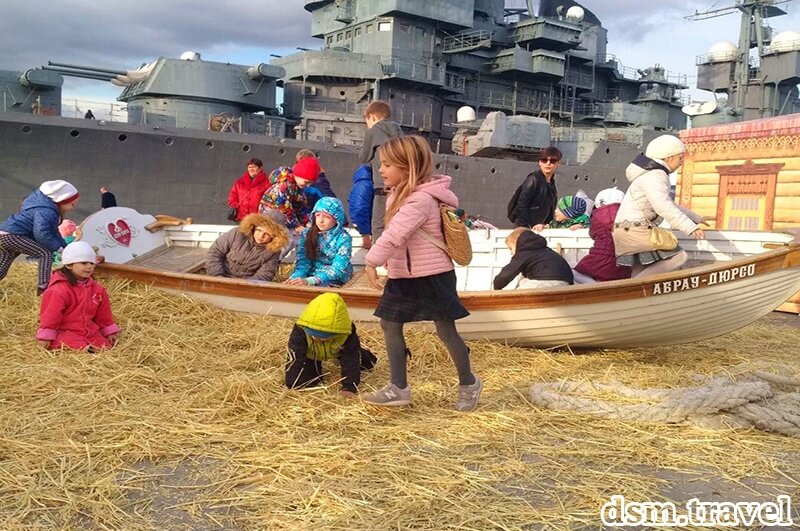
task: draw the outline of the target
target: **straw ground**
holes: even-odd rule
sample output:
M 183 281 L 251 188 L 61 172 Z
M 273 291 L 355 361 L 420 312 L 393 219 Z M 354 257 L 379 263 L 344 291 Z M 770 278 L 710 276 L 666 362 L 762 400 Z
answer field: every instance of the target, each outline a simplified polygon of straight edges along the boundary
M 479 410 L 465 415 L 451 409 L 456 396 L 454 370 L 436 336 L 418 332 L 411 339 L 410 381 L 414 390 L 414 405 L 390 412 L 338 397 L 337 368 L 332 365 L 327 388 L 290 392 L 282 385 L 285 344 L 292 323 L 284 319 L 230 313 L 146 287 L 117 281 L 106 282 L 123 335 L 118 348 L 99 354 L 39 349 L 33 340 L 39 303 L 34 293 L 35 271 L 27 264 L 15 264 L 9 277 L 0 284 L 0 336 L 4 364 L 0 376 L 0 529 L 268 529 L 272 530 L 385 529 L 599 529 L 599 509 L 615 493 L 636 500 L 687 500 L 696 495 L 706 501 L 772 500 L 781 493 L 800 501 L 800 440 L 755 430 L 629 423 L 533 408 L 527 398 L 530 384 L 557 380 L 615 382 L 642 388 L 687 386 L 693 375 L 709 375 L 758 368 L 798 377 L 800 329 L 767 324 L 694 345 L 626 351 L 552 352 L 471 342 L 475 370 L 486 383 Z M 363 330 L 364 343 L 380 356 L 378 368 L 364 377 L 363 388 L 379 387 L 387 380 L 387 365 L 379 331 Z

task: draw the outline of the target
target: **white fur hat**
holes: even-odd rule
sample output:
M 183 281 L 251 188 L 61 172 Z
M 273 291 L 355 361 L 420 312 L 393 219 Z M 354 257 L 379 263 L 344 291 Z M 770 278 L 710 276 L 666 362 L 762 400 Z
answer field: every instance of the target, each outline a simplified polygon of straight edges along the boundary
M 96 263 L 97 257 L 95 252 L 91 245 L 86 242 L 80 241 L 76 241 L 67 245 L 63 250 L 61 260 L 62 264 L 71 264 L 85 262 L 89 262 Z
M 63 180 L 44 181 L 40 186 L 39 190 L 56 203 L 61 204 L 70 202 L 78 198 L 79 194 L 77 188 L 68 182 Z
M 664 134 L 652 140 L 647 146 L 645 153 L 646 156 L 650 158 L 663 160 L 671 156 L 677 155 L 685 152 L 685 147 L 682 141 L 678 138 L 672 135 Z
M 624 197 L 624 192 L 623 192 L 615 187 L 602 190 L 598 193 L 595 199 L 595 206 L 598 207 L 610 204 L 621 203 Z

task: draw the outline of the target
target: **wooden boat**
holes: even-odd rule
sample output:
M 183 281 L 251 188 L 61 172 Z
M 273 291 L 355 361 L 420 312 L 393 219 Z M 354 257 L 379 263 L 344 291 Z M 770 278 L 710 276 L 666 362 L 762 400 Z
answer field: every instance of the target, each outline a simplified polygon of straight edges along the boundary
M 573 347 L 638 347 L 692 342 L 724 334 L 747 325 L 769 313 L 800 289 L 800 246 L 787 234 L 756 235 L 748 238 L 746 233 L 731 234 L 708 231 L 706 241 L 681 240 L 693 259 L 707 264 L 653 277 L 539 290 L 490 290 L 492 278 L 510 258 L 503 242 L 508 231 L 472 231 L 474 258 L 470 266 L 457 269 L 461 300 L 472 315 L 458 322 L 458 329 L 466 339 L 481 339 L 522 346 L 551 347 L 566 345 Z M 143 228 L 158 221 L 127 208 L 105 209 L 84 221 L 82 238 L 97 246 L 107 260 L 97 273 L 148 283 L 173 292 L 185 294 L 227 309 L 295 318 L 313 297 L 331 288 L 296 287 L 277 283 L 260 283 L 200 275 L 207 247 L 231 226 L 209 225 L 166 226 L 153 233 Z M 355 237 L 353 261 L 357 271 L 351 283 L 337 290 L 345 299 L 355 321 L 377 322 L 372 313 L 381 294 L 367 286 L 361 268 L 365 252 Z M 545 232 L 554 248 L 560 246 L 568 260 L 587 250 L 591 241 L 579 231 L 554 230 Z M 761 248 L 763 241 L 770 242 L 774 249 Z

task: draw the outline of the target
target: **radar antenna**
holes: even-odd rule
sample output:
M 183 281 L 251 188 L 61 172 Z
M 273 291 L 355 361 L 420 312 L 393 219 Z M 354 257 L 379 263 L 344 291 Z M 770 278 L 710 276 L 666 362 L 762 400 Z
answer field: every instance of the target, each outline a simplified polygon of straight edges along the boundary
M 794 0 L 735 0 L 735 5 L 700 12 L 696 10 L 694 14 L 685 16 L 683 19 L 697 21 L 733 14 L 737 11 L 741 11 L 741 21 L 735 70 L 736 96 L 735 106 L 741 109 L 744 105 L 750 73 L 750 50 L 757 46 L 759 58 L 764 54 L 766 45 L 771 41 L 771 28 L 765 25 L 764 19 L 788 14 L 779 5 L 786 4 Z

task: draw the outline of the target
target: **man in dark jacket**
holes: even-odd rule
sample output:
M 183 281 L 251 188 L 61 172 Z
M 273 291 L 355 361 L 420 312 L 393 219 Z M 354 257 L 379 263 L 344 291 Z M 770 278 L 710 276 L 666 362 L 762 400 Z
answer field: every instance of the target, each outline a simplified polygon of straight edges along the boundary
M 399 124 L 391 119 L 391 109 L 387 102 L 376 100 L 368 105 L 363 113 L 367 127 L 360 155 L 360 163 L 371 165 L 373 176 L 379 174 L 380 162 L 377 152 L 378 147 L 388 140 L 402 135 L 402 130 Z M 377 238 L 383 230 L 385 213 L 385 200 L 386 192 L 382 186 L 374 186 L 374 204 L 371 227 L 372 232 L 364 237 L 364 248 L 369 249 L 373 240 Z
M 541 236 L 528 229 L 521 227 L 514 230 L 506 239 L 506 243 L 512 252 L 512 259 L 494 279 L 494 289 L 502 289 L 515 279 L 518 275 L 522 274 L 518 288 L 547 288 L 573 284 L 573 274 L 571 268 L 564 258 L 547 246 L 547 241 Z
M 540 230 L 553 220 L 558 198 L 555 180 L 555 174 L 562 157 L 560 150 L 554 147 L 548 147 L 543 150 L 539 162 L 539 170 L 528 175 L 525 180 L 516 190 L 508 209 L 509 220 L 516 226 Z
M 115 195 L 109 191 L 107 187 L 103 186 L 100 188 L 101 196 L 101 209 L 109 208 L 117 206 Z

